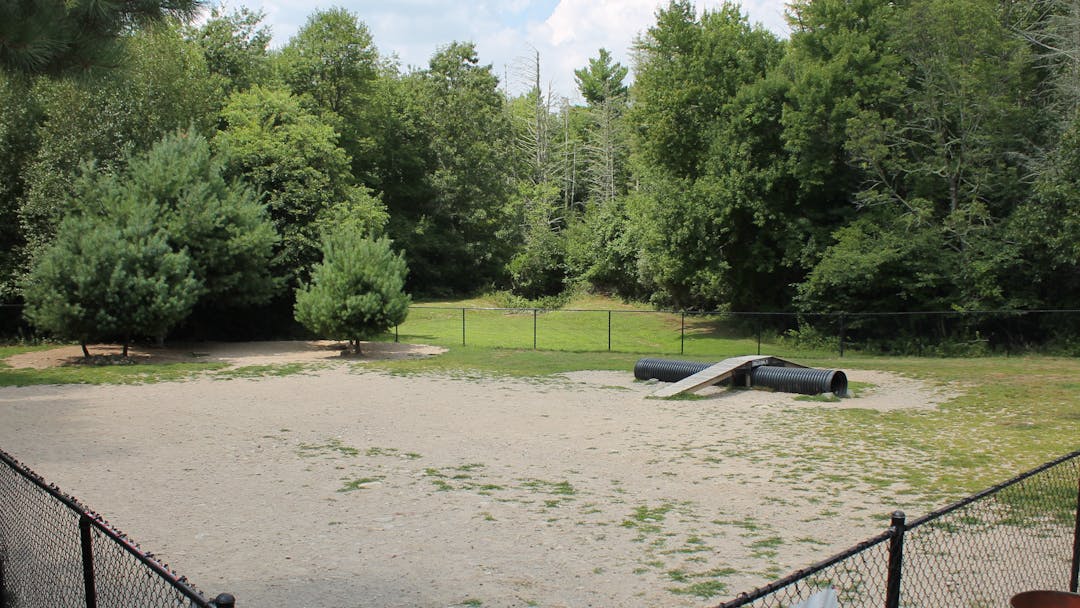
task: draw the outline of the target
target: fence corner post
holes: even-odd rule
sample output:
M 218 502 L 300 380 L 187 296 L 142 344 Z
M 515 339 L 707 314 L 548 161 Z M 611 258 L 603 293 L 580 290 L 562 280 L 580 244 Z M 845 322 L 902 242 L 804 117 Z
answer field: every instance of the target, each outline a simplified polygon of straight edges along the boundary
M 906 530 L 906 514 L 902 511 L 898 510 L 893 512 L 891 520 L 891 528 L 893 532 L 889 547 L 888 573 L 886 592 L 886 601 L 885 608 L 899 608 L 900 600 L 903 554 L 903 543 Z
M 91 529 L 91 519 L 84 513 L 80 515 L 78 525 L 80 533 L 80 542 L 83 572 L 84 591 L 86 608 L 97 608 L 96 587 Z
M 220 593 L 211 603 L 217 608 L 235 608 L 235 599 L 233 595 L 226 593 Z
M 1071 569 L 1069 589 L 1072 593 L 1078 593 L 1078 583 L 1080 583 L 1080 475 L 1078 475 L 1078 482 L 1076 512 Z

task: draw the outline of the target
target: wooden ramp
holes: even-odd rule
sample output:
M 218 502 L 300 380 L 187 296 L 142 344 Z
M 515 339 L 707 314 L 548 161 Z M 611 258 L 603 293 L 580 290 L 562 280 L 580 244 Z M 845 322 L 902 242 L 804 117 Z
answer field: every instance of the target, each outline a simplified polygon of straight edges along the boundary
M 688 392 L 694 392 L 702 388 L 719 383 L 728 378 L 738 371 L 748 371 L 754 367 L 766 365 L 789 367 L 805 367 L 773 356 L 751 355 L 726 359 L 678 382 L 664 385 L 652 394 L 653 397 L 665 398 Z

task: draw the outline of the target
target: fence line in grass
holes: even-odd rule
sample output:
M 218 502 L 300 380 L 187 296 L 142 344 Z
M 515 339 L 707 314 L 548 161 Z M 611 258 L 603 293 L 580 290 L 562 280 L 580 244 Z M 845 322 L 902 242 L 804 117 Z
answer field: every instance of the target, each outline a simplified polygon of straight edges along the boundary
M 410 305 L 410 315 L 432 311 L 442 311 L 458 316 L 461 345 L 469 345 L 469 334 L 485 323 L 482 312 L 532 316 L 532 348 L 537 350 L 542 330 L 541 318 L 556 315 L 590 315 L 601 318 L 592 327 L 600 334 L 606 334 L 606 351 L 613 351 L 613 318 L 623 315 L 663 315 L 679 323 L 678 332 L 655 331 L 653 336 L 671 340 L 677 335 L 678 354 L 687 355 L 687 343 L 711 340 L 707 332 L 726 328 L 735 330 L 756 345 L 757 354 L 761 354 L 764 335 L 789 336 L 795 350 L 802 350 L 808 343 L 811 350 L 831 350 L 841 357 L 851 348 L 919 355 L 940 351 L 942 346 L 960 353 L 980 349 L 1009 352 L 1049 344 L 1080 352 L 1080 309 L 1059 309 L 895 312 L 830 312 L 808 313 L 780 312 L 582 309 L 581 309 L 474 307 Z M 656 351 L 639 343 L 636 352 Z M 504 342 L 493 346 L 515 346 Z M 395 331 L 395 339 L 399 339 L 399 326 Z M 593 350 L 605 350 L 598 343 Z

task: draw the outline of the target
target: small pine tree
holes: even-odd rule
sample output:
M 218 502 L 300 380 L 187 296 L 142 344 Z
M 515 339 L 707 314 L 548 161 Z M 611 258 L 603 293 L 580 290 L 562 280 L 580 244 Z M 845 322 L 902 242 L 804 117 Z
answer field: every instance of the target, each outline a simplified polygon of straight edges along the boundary
M 26 317 L 36 326 L 61 337 L 79 340 L 85 356 L 90 357 L 86 346 L 90 341 L 119 339 L 126 357 L 131 339 L 135 336 L 161 338 L 189 313 L 199 294 L 199 284 L 192 274 L 191 262 L 186 253 L 173 251 L 163 233 L 156 227 L 152 208 L 138 204 L 122 220 L 86 215 L 71 215 L 61 224 L 55 241 L 41 256 L 29 276 L 24 292 Z
M 303 285 L 296 290 L 295 319 L 313 332 L 331 339 L 347 339 L 351 349 L 359 353 L 361 339 L 369 338 L 403 322 L 407 315 L 410 298 L 403 290 L 407 268 L 403 255 L 392 252 L 390 240 L 384 237 L 376 240 L 362 236 L 354 230 L 342 229 L 323 236 L 323 260 L 313 268 L 311 285 Z

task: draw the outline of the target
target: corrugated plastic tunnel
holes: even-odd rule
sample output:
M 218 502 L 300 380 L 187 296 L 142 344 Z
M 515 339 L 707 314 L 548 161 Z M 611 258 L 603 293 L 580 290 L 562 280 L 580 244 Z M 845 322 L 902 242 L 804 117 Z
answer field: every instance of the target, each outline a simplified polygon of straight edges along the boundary
M 778 391 L 811 395 L 830 393 L 840 396 L 847 395 L 847 379 L 844 371 L 774 366 L 756 366 L 750 372 L 750 385 L 771 388 Z M 637 360 L 634 370 L 635 378 L 642 380 L 656 379 L 665 382 L 676 382 L 708 368 L 713 364 L 706 363 L 647 358 Z

